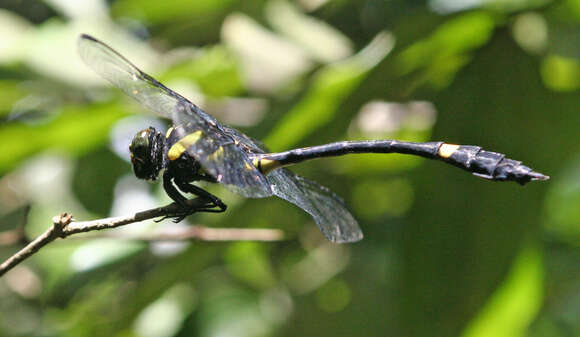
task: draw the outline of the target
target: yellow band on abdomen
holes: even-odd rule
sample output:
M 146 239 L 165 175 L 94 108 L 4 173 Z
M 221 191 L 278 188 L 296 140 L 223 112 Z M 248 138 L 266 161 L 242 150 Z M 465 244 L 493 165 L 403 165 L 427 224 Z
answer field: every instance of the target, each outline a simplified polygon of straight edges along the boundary
M 458 148 L 459 150 L 460 145 L 443 143 L 445 144 L 443 144 L 441 145 L 438 152 L 440 157 L 445 158 L 449 158 Z
M 254 159 L 253 162 L 254 166 L 258 168 L 259 169 L 261 173 L 266 174 L 270 172 L 275 169 L 279 168 L 283 166 L 279 161 L 263 158 L 261 159 Z

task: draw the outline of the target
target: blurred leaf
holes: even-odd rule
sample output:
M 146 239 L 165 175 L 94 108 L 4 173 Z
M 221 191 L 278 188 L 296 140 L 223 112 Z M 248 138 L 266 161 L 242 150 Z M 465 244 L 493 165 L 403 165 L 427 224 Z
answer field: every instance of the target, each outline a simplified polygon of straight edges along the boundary
M 80 157 L 77 163 L 72 180 L 72 186 L 75 195 L 78 199 L 88 211 L 103 216 L 107 216 L 110 212 L 114 197 L 115 187 L 120 177 L 128 173 L 131 166 L 106 148 L 99 151 L 90 152 L 86 155 Z
M 168 337 L 175 336 L 179 331 L 185 319 L 191 312 L 194 308 L 194 294 L 192 289 L 186 284 L 177 284 L 168 290 L 154 302 L 147 306 L 140 314 L 135 321 L 134 325 L 134 329 L 138 337 Z
M 546 86 L 551 89 L 557 91 L 573 91 L 580 88 L 580 64 L 577 60 L 556 55 L 552 55 L 545 58 L 542 63 L 541 68 L 542 79 L 543 79 Z
M 428 37 L 413 44 L 397 55 L 395 67 L 401 75 L 405 75 L 417 71 L 423 71 L 422 80 L 427 81 L 440 87 L 448 84 L 456 72 L 469 61 L 468 52 L 480 47 L 489 40 L 494 30 L 496 20 L 491 14 L 484 12 L 470 12 L 456 17 L 444 23 Z
M 554 179 L 546 198 L 546 213 L 545 228 L 559 239 L 565 242 L 569 242 L 576 246 L 580 246 L 580 159 L 578 158 L 567 164 L 567 167 Z
M 556 21 L 552 20 L 548 22 L 548 46 L 550 52 L 567 58 L 580 59 L 580 30 L 576 22 L 568 22 L 561 20 Z M 568 11 L 567 14 L 571 12 Z
M 100 326 L 107 325 L 114 321 L 114 316 L 110 315 L 101 315 L 101 308 L 106 307 L 111 308 L 111 301 L 118 299 L 119 293 L 119 289 L 124 284 L 123 280 L 113 276 L 105 279 L 100 279 L 87 282 L 83 288 L 76 292 L 66 307 L 60 308 L 55 307 L 48 311 L 46 316 L 48 322 L 52 328 L 51 333 L 63 336 L 74 337 L 98 335 L 97 332 Z
M 9 114 L 11 110 L 14 103 L 25 96 L 25 92 L 19 87 L 20 81 L 8 80 L 0 80 L 0 91 L 3 95 L 0 95 L 0 116 L 3 116 Z
M 514 21 L 512 28 L 514 39 L 523 49 L 531 53 L 540 53 L 544 51 L 548 42 L 548 30 L 546 18 L 542 15 L 533 12 L 531 13 L 525 13 L 517 16 Z
M 313 76 L 312 83 L 305 95 L 279 122 L 264 141 L 270 147 L 275 150 L 288 148 L 298 143 L 313 132 L 333 120 L 338 112 L 341 104 L 353 91 L 376 65 L 389 53 L 394 43 L 393 37 L 384 32 L 377 35 L 373 41 L 364 49 L 356 55 L 340 62 L 323 67 Z
M 239 287 L 221 282 L 214 284 L 212 293 L 207 295 L 197 317 L 199 328 L 199 336 L 247 337 L 254 336 L 270 336 L 272 333 L 272 327 L 262 316 L 256 294 L 246 291 Z
M 158 254 L 157 244 L 118 264 L 76 273 L 68 262 L 74 250 L 86 240 L 58 240 L 25 263 L 41 280 L 41 296 L 24 300 L 4 282 L 0 282 L 0 336 L 17 337 L 25 335 L 74 337 L 97 336 L 136 337 L 140 333 L 192 336 L 459 336 L 473 318 L 468 335 L 522 334 L 533 317 L 530 337 L 566 336 L 579 331 L 577 225 L 578 115 L 578 0 L 566 0 L 533 7 L 545 0 L 468 1 L 340 0 L 193 1 L 120 0 L 90 2 L 48 1 L 58 12 L 37 11 L 38 6 L 10 1 L 8 14 L 0 16 L 0 61 L 11 62 L 0 71 L 0 114 L 10 113 L 0 126 L 0 204 L 27 189 L 46 202 L 34 202 L 26 233 L 45 230 L 51 216 L 63 210 L 72 210 L 77 217 L 93 217 L 80 207 L 88 200 L 70 192 L 71 171 L 78 170 L 75 185 L 93 198 L 90 209 L 106 211 L 110 183 L 117 177 L 108 164 L 124 170 L 130 165 L 116 161 L 104 163 L 101 178 L 94 163 L 111 159 L 102 155 L 111 126 L 127 107 L 122 104 L 59 106 L 78 99 L 78 92 L 63 84 L 46 86 L 46 76 L 86 88 L 92 81 L 78 61 L 73 38 L 87 27 L 146 71 L 167 70 L 161 80 L 187 94 L 194 80 L 208 96 L 247 96 L 276 104 L 275 112 L 292 108 L 289 115 L 274 113 L 245 124 L 261 137 L 271 129 L 271 144 L 280 149 L 305 142 L 307 136 L 316 142 L 348 132 L 349 139 L 392 138 L 420 141 L 431 139 L 468 143 L 503 152 L 553 176 L 553 183 L 533 183 L 523 189 L 513 184 L 495 184 L 479 180 L 446 164 L 400 155 L 351 156 L 314 162 L 295 169 L 316 177 L 352 200 L 366 239 L 352 246 L 327 244 L 308 215 L 280 200 L 247 200 L 210 186 L 230 206 L 226 214 L 197 214 L 189 219 L 203 225 L 283 228 L 292 235 L 285 242 L 240 244 L 192 241 L 185 251 L 171 256 Z M 437 123 L 413 131 L 401 123 L 387 130 L 375 128 L 376 133 L 352 132 L 354 112 L 370 100 L 405 105 L 418 99 L 430 102 L 438 111 Z M 358 50 L 383 29 L 395 32 L 400 48 L 394 58 L 385 61 L 385 48 L 368 48 L 340 63 L 325 63 L 340 58 L 348 41 Z M 505 281 L 505 274 L 525 237 L 534 237 L 544 243 L 548 300 L 541 303 L 542 266 L 535 247 L 524 249 Z M 216 47 L 170 51 L 158 69 L 159 56 L 138 38 L 148 37 L 161 49 L 211 42 Z M 244 115 L 238 101 L 209 99 L 201 104 L 210 111 L 223 110 L 215 101 L 229 101 L 219 120 L 230 122 L 229 114 Z M 108 100 L 111 90 L 90 89 L 86 94 L 92 98 Z M 436 12 L 435 4 L 456 6 L 451 16 Z M 23 106 L 21 115 L 17 108 L 30 96 L 47 104 Z M 392 171 L 412 168 L 403 178 L 391 178 Z M 38 156 L 38 152 L 53 149 L 67 154 Z M 85 261 L 107 256 L 101 248 Z M 490 301 L 489 294 L 504 279 L 504 283 Z M 153 190 L 168 200 L 160 183 Z M 113 8 L 116 23 L 111 22 L 107 4 Z M 548 32 L 546 42 L 542 36 L 543 19 Z M 17 247 L 2 247 L 5 256 Z M 489 300 L 477 319 L 472 317 Z M 381 124 L 370 118 L 369 126 Z
M 238 65 L 234 57 L 227 49 L 222 46 L 215 46 L 210 48 L 204 48 L 198 57 L 174 66 L 164 73 L 160 78 L 162 82 L 185 78 L 193 80 L 200 86 L 205 94 L 212 96 L 234 96 L 239 94 L 244 90 L 242 81 L 239 75 Z
M 71 257 L 71 265 L 75 271 L 80 272 L 98 268 L 115 263 L 119 261 L 135 254 L 142 250 L 146 246 L 142 243 L 111 239 L 95 239 L 78 247 L 73 253 Z
M 123 301 L 123 310 L 124 316 L 119 318 L 125 324 L 129 324 L 140 315 L 144 308 L 165 294 L 167 290 L 177 284 L 184 282 L 188 284 L 194 279 L 199 278 L 209 268 L 217 263 L 216 258 L 220 253 L 221 246 L 217 245 L 193 245 L 183 253 L 170 258 L 163 259 L 156 267 L 147 269 L 143 274 L 142 270 L 138 273 L 140 282 L 134 286 L 136 286 L 134 290 L 127 294 Z M 119 327 L 108 326 L 102 327 L 104 332 L 98 335 L 106 336 L 111 335 Z M 198 299 L 189 296 L 189 301 L 193 301 Z M 105 306 L 101 309 L 106 310 L 108 306 Z M 199 294 L 200 297 L 206 294 Z M 86 320 L 91 320 L 87 316 Z
M 268 1 L 266 9 L 266 15 L 268 20 L 274 28 L 276 30 L 287 36 L 310 52 L 315 58 L 324 63 L 337 61 L 351 55 L 352 53 L 352 42 L 335 28 L 312 16 L 308 16 L 299 10 L 297 6 L 287 1 L 281 0 Z
M 271 265 L 267 256 L 267 252 L 262 244 L 249 242 L 235 243 L 229 246 L 225 256 L 228 270 L 234 275 L 240 279 L 256 287 L 263 288 L 272 287 L 276 282 Z
M 549 0 L 527 0 L 523 1 L 517 0 L 495 0 L 491 1 L 483 1 L 487 6 L 485 7 L 498 11 L 507 12 L 511 12 L 529 10 L 543 6 L 553 1 Z
M 318 306 L 323 310 L 327 312 L 337 312 L 342 310 L 348 305 L 351 300 L 351 291 L 347 283 L 341 280 L 333 279 L 323 286 L 317 290 L 316 294 Z
M 78 246 L 82 245 L 81 241 L 77 243 L 72 243 L 66 246 L 48 246 L 42 250 L 42 254 L 38 254 L 32 261 L 36 260 L 44 275 L 44 291 L 49 293 L 58 287 L 62 282 L 67 280 L 74 276 L 75 272 L 69 262 L 72 254 Z
M 33 27 L 25 19 L 11 12 L 0 8 L 0 31 L 2 34 L 2 38 L 0 41 L 0 63 L 14 62 L 20 59 L 27 45 L 26 43 L 22 43 L 31 31 Z
M 55 148 L 63 149 L 75 154 L 80 154 L 103 144 L 108 138 L 110 129 L 113 123 L 125 115 L 120 106 L 115 104 L 103 104 L 90 106 L 69 106 L 65 107 L 59 117 L 49 123 L 34 127 L 16 123 L 11 123 L 0 126 L 0 173 L 16 166 L 22 159 L 46 149 Z
M 548 12 L 555 17 L 557 21 L 570 23 L 577 22 L 580 18 L 580 3 L 576 0 L 565 0 L 561 1 L 554 2 L 553 8 Z
M 527 244 L 520 252 L 514 261 L 511 269 L 504 282 L 498 288 L 481 311 L 469 324 L 462 335 L 464 337 L 510 337 L 525 336 L 528 327 L 539 312 L 543 298 L 543 264 L 540 249 L 534 244 Z
M 411 208 L 414 198 L 414 190 L 408 181 L 401 179 L 393 179 L 391 180 L 369 180 L 356 183 L 353 192 L 353 206 L 359 214 L 369 219 L 387 215 L 392 216 L 401 216 Z
M 307 253 L 309 254 L 293 265 L 287 264 L 283 265 L 282 275 L 285 281 L 292 290 L 299 294 L 305 294 L 315 290 L 322 286 L 346 268 L 350 256 L 348 248 L 344 246 L 334 246 L 327 244 L 323 244 Z M 290 256 L 287 258 L 295 258 Z
M 272 32 L 255 19 L 245 14 L 236 13 L 228 16 L 223 23 L 221 33 L 223 42 L 238 55 L 243 68 L 244 81 L 248 89 L 256 92 L 271 93 L 285 88 L 312 69 L 313 65 L 311 58 L 305 50 L 283 37 Z
M 115 16 L 124 16 L 136 18 L 146 21 L 153 24 L 166 23 L 171 23 L 172 21 L 189 19 L 194 20 L 207 21 L 207 18 L 215 16 L 223 12 L 236 1 L 232 0 L 198 0 L 194 1 L 188 0 L 178 0 L 169 2 L 153 0 L 120 0 L 113 3 L 112 10 Z

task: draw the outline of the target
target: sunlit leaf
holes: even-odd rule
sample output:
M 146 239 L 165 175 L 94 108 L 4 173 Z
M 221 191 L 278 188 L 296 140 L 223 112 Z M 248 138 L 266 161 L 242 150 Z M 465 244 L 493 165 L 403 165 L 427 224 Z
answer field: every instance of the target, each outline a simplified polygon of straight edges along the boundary
M 371 219 L 386 215 L 393 216 L 401 216 L 410 209 L 414 200 L 414 190 L 407 180 L 399 179 L 394 179 L 392 180 L 375 180 L 363 181 L 356 184 L 353 193 L 353 206 L 358 213 L 367 218 Z
M 565 242 L 569 242 L 576 246 L 580 246 L 580 160 L 578 158 L 568 164 L 565 170 L 555 178 L 546 199 L 546 213 L 545 228 L 559 239 Z
M 125 242 L 120 240 L 108 239 L 102 239 L 100 240 L 93 240 L 78 247 L 71 256 L 71 263 L 73 270 L 78 272 L 85 271 L 105 266 L 111 264 L 135 254 L 144 248 L 144 244 L 137 242 Z
M 289 2 L 283 0 L 269 1 L 266 10 L 266 14 L 269 21 L 275 29 L 300 44 L 316 58 L 322 62 L 331 62 L 339 60 L 352 55 L 352 44 L 350 40 L 333 27 L 313 17 L 308 16 L 303 13 L 295 6 Z
M 238 243 L 230 246 L 225 256 L 228 270 L 237 277 L 245 281 L 254 286 L 261 287 L 263 288 L 271 286 L 275 283 L 275 279 L 272 268 L 266 254 L 266 252 L 260 244 L 246 242 L 244 243 Z
M 0 41 L 0 63 L 5 63 L 17 61 L 21 58 L 27 44 L 23 43 L 23 40 L 27 38 L 32 29 L 32 25 L 23 18 L 7 10 L 0 9 L 0 31 L 2 34 L 2 38 Z
M 572 91 L 580 88 L 580 64 L 577 60 L 556 55 L 552 55 L 545 58 L 542 63 L 541 68 L 542 79 L 543 79 L 546 86 L 553 90 L 560 91 Z
M 272 324 L 266 321 L 260 310 L 258 299 L 255 295 L 240 288 L 224 284 L 220 282 L 216 282 L 211 295 L 207 299 L 197 316 L 197 323 L 199 326 L 199 335 L 204 336 L 238 336 L 242 337 L 259 336 L 266 336 L 271 335 L 273 329 Z
M 364 49 L 356 55 L 341 62 L 329 65 L 318 71 L 314 76 L 311 85 L 303 99 L 284 116 L 264 141 L 269 146 L 275 150 L 288 148 L 296 144 L 316 130 L 322 127 L 332 120 L 339 110 L 341 104 L 366 76 L 389 52 L 393 46 L 394 41 L 392 37 L 386 33 L 381 33 Z
M 7 124 L 0 127 L 0 173 L 16 165 L 24 158 L 40 151 L 50 148 L 61 148 L 77 155 L 104 143 L 109 138 L 109 132 L 111 125 L 125 114 L 118 105 L 110 104 L 106 105 L 97 105 L 88 107 L 82 106 L 69 106 L 64 109 L 59 117 L 47 124 L 36 126 L 28 126 L 16 122 Z
M 201 88 L 205 94 L 212 96 L 234 96 L 240 94 L 243 89 L 243 84 L 239 75 L 237 62 L 231 53 L 226 49 L 220 46 L 203 49 L 198 57 L 194 58 L 189 61 L 177 64 L 164 73 L 160 78 L 163 81 L 168 81 L 176 79 L 189 79 L 195 81 Z
M 134 324 L 134 329 L 138 336 L 145 337 L 168 337 L 175 336 L 182 326 L 183 322 L 194 308 L 193 304 L 194 294 L 191 288 L 185 284 L 178 284 L 169 289 L 159 298 L 144 309 L 137 318 Z
M 319 289 L 318 289 L 316 293 L 318 305 L 321 309 L 327 312 L 337 312 L 342 310 L 348 305 L 351 300 L 351 291 L 347 283 L 341 280 L 333 279 Z
M 224 21 L 221 33 L 223 42 L 237 54 L 243 69 L 243 76 L 246 87 L 255 91 L 268 93 L 278 91 L 284 88 L 311 69 L 314 65 L 308 53 L 301 47 L 281 36 L 272 32 L 254 19 L 241 13 L 236 13 L 228 16 Z
M 447 84 L 455 73 L 469 61 L 468 53 L 480 47 L 489 40 L 494 30 L 496 20 L 491 14 L 484 12 L 472 12 L 459 16 L 444 23 L 428 37 L 413 44 L 400 53 L 396 60 L 396 69 L 402 75 L 421 70 L 424 72 L 423 79 L 439 86 Z
M 0 95 L 0 116 L 7 115 L 12 108 L 13 104 L 23 97 L 24 97 L 25 93 L 23 89 L 19 87 L 20 83 L 19 81 L 9 80 L 0 80 L 0 91 L 3 95 Z
M 468 325 L 462 335 L 464 337 L 485 337 L 489 336 L 500 337 L 510 337 L 525 336 L 528 327 L 538 313 L 543 299 L 543 266 L 541 253 L 538 246 L 530 244 L 521 250 L 515 260 L 509 273 L 504 281 L 492 296 L 484 307 Z
M 118 16 L 126 16 L 135 17 L 148 22 L 156 24 L 179 19 L 191 18 L 192 21 L 196 18 L 202 21 L 206 21 L 208 17 L 214 16 L 222 12 L 235 1 L 231 0 L 198 0 L 194 1 L 186 0 L 169 1 L 145 0 L 121 0 L 115 2 L 112 9 L 114 14 Z

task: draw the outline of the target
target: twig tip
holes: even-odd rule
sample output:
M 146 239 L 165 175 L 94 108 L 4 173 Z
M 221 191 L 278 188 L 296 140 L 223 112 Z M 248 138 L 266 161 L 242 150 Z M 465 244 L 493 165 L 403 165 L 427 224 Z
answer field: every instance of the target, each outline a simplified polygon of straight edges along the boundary
M 53 217 L 52 220 L 54 225 L 59 227 L 62 228 L 66 226 L 72 222 L 74 218 L 73 219 L 73 215 L 65 212 Z

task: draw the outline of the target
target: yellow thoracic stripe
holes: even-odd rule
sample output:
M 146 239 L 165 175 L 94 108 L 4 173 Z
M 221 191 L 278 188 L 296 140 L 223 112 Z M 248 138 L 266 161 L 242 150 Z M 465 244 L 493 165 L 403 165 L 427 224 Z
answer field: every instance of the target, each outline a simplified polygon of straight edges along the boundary
M 449 158 L 458 148 L 459 150 L 460 145 L 443 143 L 438 150 L 440 157 L 445 158 Z
M 169 138 L 174 129 L 174 127 L 170 127 L 166 132 L 166 138 Z
M 208 158 L 209 158 L 212 160 L 216 161 L 223 157 L 224 153 L 224 148 L 221 146 L 219 146 L 219 147 L 214 153 L 210 154 Z
M 175 160 L 179 158 L 188 148 L 194 144 L 200 139 L 202 135 L 202 131 L 199 130 L 190 134 L 179 140 L 179 141 L 172 145 L 168 152 L 168 156 L 169 160 Z

